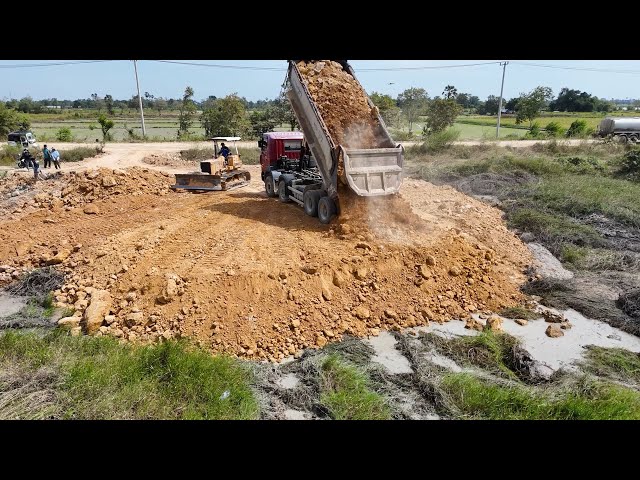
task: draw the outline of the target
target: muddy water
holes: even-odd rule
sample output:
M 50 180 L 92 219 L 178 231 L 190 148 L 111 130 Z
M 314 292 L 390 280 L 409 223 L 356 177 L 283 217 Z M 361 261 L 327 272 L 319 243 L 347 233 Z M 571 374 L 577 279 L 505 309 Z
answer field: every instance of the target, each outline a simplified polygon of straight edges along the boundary
M 395 346 L 397 342 L 391 333 L 383 331 L 376 337 L 371 337 L 363 341 L 367 343 L 374 349 L 375 353 L 371 360 L 382 365 L 392 374 L 412 373 L 412 369 L 408 359 L 397 350 Z

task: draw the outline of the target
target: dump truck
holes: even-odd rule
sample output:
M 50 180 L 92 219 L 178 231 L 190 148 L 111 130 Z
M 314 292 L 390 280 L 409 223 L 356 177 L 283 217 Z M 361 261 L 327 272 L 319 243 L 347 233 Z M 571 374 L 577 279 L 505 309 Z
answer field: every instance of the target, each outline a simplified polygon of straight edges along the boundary
M 295 60 L 290 60 L 285 81 L 287 97 L 304 136 L 299 155 L 273 155 L 263 160 L 261 155 L 262 175 L 267 195 L 278 198 L 283 202 L 293 202 L 304 207 L 304 212 L 311 216 L 317 216 L 322 223 L 327 224 L 340 212 L 338 193 L 338 179 L 359 196 L 381 196 L 396 194 L 401 187 L 404 152 L 403 146 L 394 143 L 381 116 L 370 99 L 366 98 L 371 111 L 376 112 L 378 148 L 347 148 L 333 138 L 320 112 L 312 97 Z M 353 70 L 347 61 L 337 61 L 359 86 Z M 279 140 L 275 137 L 263 137 L 262 149 L 269 151 L 269 142 Z
M 196 192 L 203 191 L 221 191 L 230 190 L 248 185 L 250 178 L 250 172 L 241 169 L 242 165 L 236 142 L 242 137 L 214 137 L 210 139 L 214 142 L 214 155 L 213 159 L 200 162 L 200 172 L 195 172 L 183 174 L 175 174 L 176 182 L 171 188 L 174 190 L 183 189 Z M 228 154 L 226 158 L 220 154 L 219 142 L 232 142 L 235 149 L 235 154 Z
M 624 143 L 628 142 L 637 143 L 640 138 L 640 117 L 605 117 L 600 123 L 597 129 L 596 134 L 602 137 L 611 136 Z

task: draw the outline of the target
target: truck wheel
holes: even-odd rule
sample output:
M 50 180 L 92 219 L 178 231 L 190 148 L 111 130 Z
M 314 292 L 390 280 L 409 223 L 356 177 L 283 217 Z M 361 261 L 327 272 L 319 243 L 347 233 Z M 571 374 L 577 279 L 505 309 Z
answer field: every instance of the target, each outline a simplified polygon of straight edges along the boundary
M 337 209 L 334 201 L 328 196 L 325 196 L 319 199 L 318 206 L 318 217 L 321 223 L 328 224 L 337 213 Z
M 281 202 L 286 203 L 290 202 L 289 196 L 287 192 L 287 183 L 285 179 L 281 179 L 279 183 L 278 193 L 279 199 Z
M 265 184 L 265 190 L 268 196 L 272 198 L 276 196 L 275 188 L 272 175 L 267 175 L 264 180 Z
M 623 143 L 623 144 L 627 143 L 628 139 L 626 135 L 618 135 L 617 138 L 618 142 Z
M 628 137 L 629 142 L 634 143 L 634 144 L 638 142 L 638 136 L 634 134 L 633 134 Z
M 318 204 L 323 192 L 320 190 L 306 190 L 303 197 L 304 205 L 304 210 L 306 214 L 312 217 L 318 216 Z

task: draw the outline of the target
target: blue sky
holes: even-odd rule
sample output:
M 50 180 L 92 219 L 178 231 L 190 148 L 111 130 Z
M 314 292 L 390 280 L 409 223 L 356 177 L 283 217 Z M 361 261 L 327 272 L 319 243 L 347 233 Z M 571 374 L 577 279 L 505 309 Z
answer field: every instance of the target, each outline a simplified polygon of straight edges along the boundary
M 0 99 L 19 98 L 29 95 L 35 99 L 46 98 L 70 99 L 87 98 L 94 92 L 102 96 L 110 94 L 117 99 L 130 98 L 136 91 L 133 62 L 125 60 L 93 63 L 21 68 L 12 68 L 13 65 L 48 64 L 65 61 L 45 60 L 0 60 Z M 251 100 L 277 97 L 285 75 L 286 60 L 192 60 L 198 63 L 280 69 L 273 71 L 203 67 L 141 60 L 138 64 L 141 91 L 168 98 L 180 97 L 186 85 L 194 87 L 196 99 L 203 99 L 210 95 L 221 97 L 234 92 Z M 555 94 L 563 87 L 579 89 L 604 98 L 640 98 L 640 61 L 576 60 L 527 60 L 513 61 L 507 66 L 504 96 L 510 98 L 539 85 L 550 86 Z M 408 68 L 445 66 L 491 62 L 495 60 L 378 60 L 350 60 L 359 80 L 368 92 L 377 91 L 395 96 L 408 87 L 423 87 L 430 96 L 439 95 L 447 84 L 454 84 L 460 92 L 468 92 L 484 99 L 490 94 L 499 95 L 502 68 L 497 64 L 453 68 L 385 71 L 365 71 L 371 68 Z M 610 71 L 629 71 L 633 73 L 615 73 Z M 582 69 L 609 70 L 608 72 Z M 533 63 L 547 66 L 532 66 Z

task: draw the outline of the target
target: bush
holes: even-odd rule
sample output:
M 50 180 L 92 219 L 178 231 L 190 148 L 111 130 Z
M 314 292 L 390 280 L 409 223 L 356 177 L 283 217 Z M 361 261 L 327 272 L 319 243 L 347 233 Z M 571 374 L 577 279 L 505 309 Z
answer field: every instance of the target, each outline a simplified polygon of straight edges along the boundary
M 618 173 L 633 181 L 640 181 L 640 149 L 632 149 L 625 153 L 623 157 L 620 162 Z
M 548 136 L 553 137 L 561 137 L 564 132 L 565 131 L 558 122 L 550 122 L 545 126 L 545 130 Z
M 73 136 L 71 131 L 70 128 L 66 127 L 61 127 L 56 133 L 56 140 L 62 142 L 69 142 L 73 141 Z
M 7 166 L 15 166 L 17 160 L 20 155 L 21 151 L 21 147 L 4 145 L 0 151 L 0 165 Z
M 95 147 L 81 147 L 75 148 L 68 150 L 60 151 L 60 160 L 64 162 L 76 162 L 84 160 L 82 159 L 93 157 L 102 152 L 101 146 L 97 146 Z
M 566 133 L 566 137 L 585 137 L 588 133 L 586 120 L 575 120 L 570 126 Z
M 418 147 L 418 153 L 436 153 L 441 152 L 451 147 L 455 141 L 457 141 L 461 133 L 459 130 L 451 128 L 440 132 L 428 134 L 423 144 Z
M 536 123 L 533 123 L 529 131 L 525 136 L 525 138 L 530 138 L 535 139 L 540 137 L 541 131 L 539 123 L 535 122 Z

